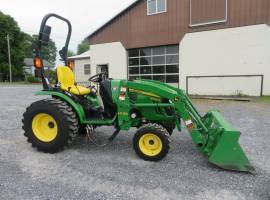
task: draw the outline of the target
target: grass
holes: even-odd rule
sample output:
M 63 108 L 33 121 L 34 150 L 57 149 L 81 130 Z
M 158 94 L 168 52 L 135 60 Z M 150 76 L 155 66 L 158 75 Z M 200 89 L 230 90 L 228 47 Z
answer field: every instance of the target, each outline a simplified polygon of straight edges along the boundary
M 263 96 L 262 99 L 266 101 L 269 101 L 270 103 L 270 96 Z

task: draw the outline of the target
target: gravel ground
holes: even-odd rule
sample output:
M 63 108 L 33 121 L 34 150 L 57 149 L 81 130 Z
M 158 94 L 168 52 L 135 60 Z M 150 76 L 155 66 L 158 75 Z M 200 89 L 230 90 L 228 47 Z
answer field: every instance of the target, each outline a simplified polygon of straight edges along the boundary
M 185 199 L 190 200 L 197 199 L 252 200 L 259 199 L 270 200 L 270 131 L 270 102 L 259 101 L 245 102 L 197 100 L 193 101 L 202 113 L 211 108 L 220 109 L 225 117 L 243 133 L 241 137 L 240 142 L 257 171 L 257 175 L 224 171 L 209 164 L 206 158 L 199 153 L 192 142 L 190 137 L 185 129 L 181 134 L 175 131 L 172 137 L 171 149 L 167 157 L 158 163 L 146 162 L 137 157 L 132 148 L 132 138 L 135 130 L 120 134 L 110 145 L 103 147 L 97 147 L 91 144 L 87 146 L 83 137 L 79 137 L 74 144 L 60 153 L 52 155 L 37 152 L 24 138 L 21 128 L 21 122 L 22 114 L 27 106 L 32 102 L 41 98 L 33 96 L 33 91 L 38 90 L 39 86 L 16 86 L 0 85 L 0 184 L 0 199 L 93 199 L 126 199 L 130 200 L 137 199 L 162 199 Z M 102 128 L 97 131 L 107 135 L 113 131 L 109 128 Z

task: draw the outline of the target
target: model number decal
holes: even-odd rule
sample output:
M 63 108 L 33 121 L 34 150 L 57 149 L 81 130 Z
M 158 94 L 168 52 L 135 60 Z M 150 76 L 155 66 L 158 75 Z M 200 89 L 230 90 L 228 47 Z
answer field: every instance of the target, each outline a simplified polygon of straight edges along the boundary
M 121 115 L 128 116 L 128 113 L 126 112 L 118 112 L 118 115 Z

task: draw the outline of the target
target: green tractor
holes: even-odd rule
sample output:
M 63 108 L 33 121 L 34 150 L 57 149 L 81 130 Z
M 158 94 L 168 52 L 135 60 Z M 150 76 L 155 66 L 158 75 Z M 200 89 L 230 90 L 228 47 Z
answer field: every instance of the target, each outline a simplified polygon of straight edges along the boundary
M 158 161 L 164 158 L 169 151 L 170 136 L 175 128 L 181 132 L 181 121 L 185 126 L 189 132 L 193 141 L 200 151 L 208 158 L 210 163 L 225 169 L 240 171 L 245 172 L 250 172 L 254 170 L 238 142 L 241 133 L 235 129 L 221 116 L 220 112 L 215 110 L 207 112 L 204 116 L 201 116 L 192 103 L 188 96 L 181 90 L 170 85 L 161 82 L 150 80 L 134 80 L 134 81 L 110 79 L 106 73 L 100 73 L 90 78 L 89 80 L 92 86 L 86 87 L 76 84 L 74 79 L 74 75 L 70 67 L 68 67 L 67 52 L 69 42 L 71 34 L 71 25 L 68 20 L 55 14 L 49 14 L 44 17 L 41 25 L 34 63 L 35 67 L 40 71 L 43 85 L 43 90 L 36 93 L 36 95 L 47 95 L 49 98 L 32 103 L 26 110 L 23 116 L 23 126 L 24 134 L 29 142 L 40 151 L 47 153 L 55 153 L 60 151 L 67 145 L 81 132 L 85 131 L 87 135 L 91 135 L 96 127 L 103 126 L 113 126 L 115 129 L 108 141 L 112 141 L 120 131 L 127 131 L 133 127 L 138 128 L 133 139 L 133 147 L 137 155 L 141 158 L 147 161 Z M 42 46 L 47 44 L 50 36 L 51 28 L 45 24 L 50 17 L 55 17 L 67 23 L 69 29 L 65 45 L 59 53 L 66 66 L 57 67 L 57 84 L 51 85 L 45 76 L 40 53 Z

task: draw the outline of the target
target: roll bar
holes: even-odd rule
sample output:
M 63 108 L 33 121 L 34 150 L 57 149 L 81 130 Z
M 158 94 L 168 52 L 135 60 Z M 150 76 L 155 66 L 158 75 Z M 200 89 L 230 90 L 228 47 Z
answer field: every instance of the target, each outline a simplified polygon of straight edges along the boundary
M 49 36 L 52 28 L 46 25 L 49 18 L 53 17 L 58 19 L 67 23 L 68 27 L 68 33 L 66 39 L 66 41 L 64 46 L 59 52 L 59 54 L 61 58 L 64 62 L 67 67 L 68 64 L 67 53 L 72 31 L 72 27 L 70 21 L 67 19 L 63 17 L 53 13 L 52 13 L 45 15 L 41 23 L 38 39 L 38 42 L 35 51 L 35 55 L 40 58 L 40 54 L 42 46 L 44 42 L 44 38 L 46 38 L 46 40 L 49 40 Z M 41 72 L 41 76 L 44 90 L 45 89 L 49 89 L 49 83 L 45 76 L 44 75 L 44 68 L 42 63 Z

